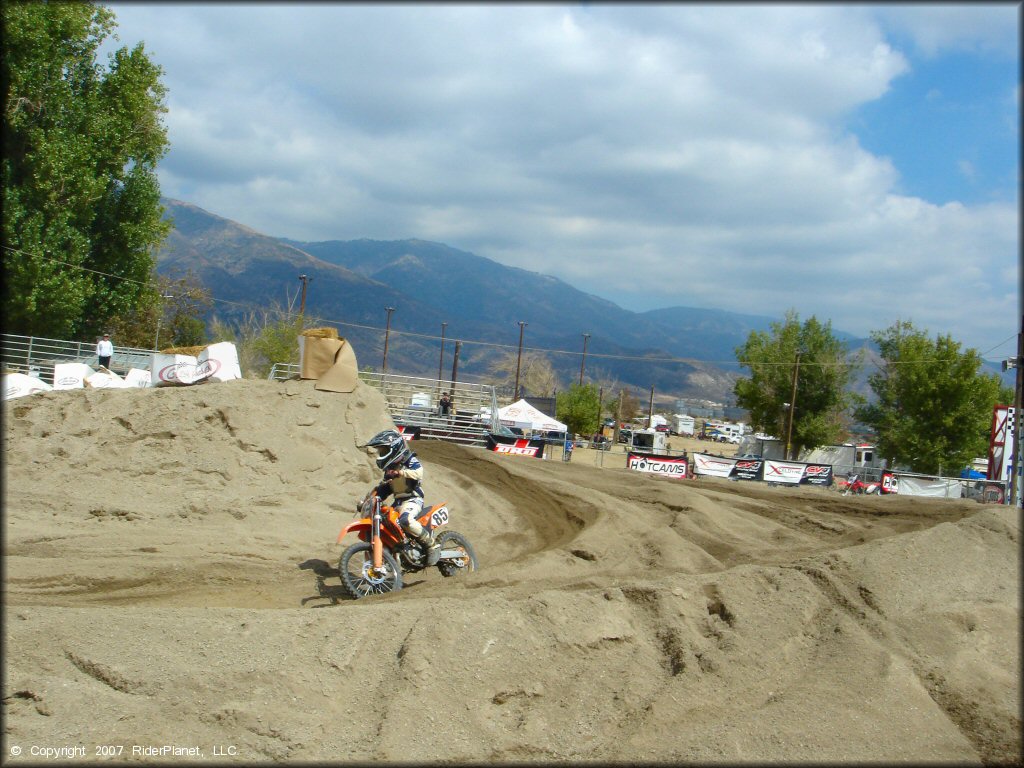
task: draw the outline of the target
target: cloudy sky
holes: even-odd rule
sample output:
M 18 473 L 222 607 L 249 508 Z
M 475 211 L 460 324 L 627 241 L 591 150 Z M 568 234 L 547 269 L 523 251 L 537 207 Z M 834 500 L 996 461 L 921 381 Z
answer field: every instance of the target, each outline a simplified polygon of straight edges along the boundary
M 947 333 L 993 360 L 1014 354 L 1019 315 L 1020 183 L 1020 6 L 1013 4 L 816 5 L 584 4 L 222 4 L 108 3 L 117 15 L 119 46 L 142 42 L 164 72 L 171 148 L 159 171 L 163 193 L 271 235 L 305 240 L 418 238 L 440 242 L 513 266 L 557 276 L 572 285 L 636 311 L 672 306 L 704 307 L 780 317 L 788 310 L 830 321 L 835 329 L 864 335 L 904 319 L 933 334 Z

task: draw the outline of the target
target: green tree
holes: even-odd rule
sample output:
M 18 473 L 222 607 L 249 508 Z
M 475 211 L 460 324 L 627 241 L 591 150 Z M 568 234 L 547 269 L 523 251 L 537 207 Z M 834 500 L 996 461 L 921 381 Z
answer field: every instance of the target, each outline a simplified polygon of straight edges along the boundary
M 597 431 L 600 423 L 599 412 L 599 396 L 597 387 L 592 384 L 580 385 L 574 384 L 568 390 L 560 392 L 556 395 L 556 418 L 566 424 L 569 432 L 580 434 L 589 435 Z
M 750 378 L 739 378 L 734 386 L 738 405 L 749 412 L 752 425 L 756 430 L 767 432 L 786 440 L 792 404 L 792 435 L 790 456 L 796 456 L 804 448 L 837 442 L 843 432 L 842 415 L 856 401 L 849 388 L 857 366 L 850 362 L 847 345 L 833 336 L 830 322 L 822 324 L 813 316 L 801 324 L 797 314 L 790 309 L 782 322 L 772 323 L 771 333 L 752 331 L 744 346 L 735 349 L 740 366 L 751 370 Z M 794 375 L 797 383 L 795 401 L 793 397 Z
M 88 3 L 4 2 L 2 8 L 4 35 L 2 64 L 4 153 L 2 161 L 5 328 L 10 332 L 70 339 L 100 333 L 113 317 L 130 313 L 144 296 L 153 265 L 153 250 L 165 237 L 171 225 L 163 219 L 155 168 L 168 146 L 163 120 L 165 91 L 160 81 L 161 69 L 148 58 L 142 44 L 113 52 L 105 69 L 96 62 L 97 49 L 115 28 L 114 15 L 109 9 Z
M 960 350 L 960 345 L 949 336 L 937 335 L 932 341 L 925 331 L 915 329 L 911 323 L 904 321 L 872 334 L 884 363 L 880 370 L 870 375 L 868 382 L 877 399 L 857 409 L 856 416 L 877 433 L 877 447 L 881 455 L 922 473 L 959 472 L 975 457 L 986 454 L 993 406 L 999 403 L 1012 402 L 1013 391 L 1002 384 L 996 374 L 981 374 L 981 358 L 975 349 Z

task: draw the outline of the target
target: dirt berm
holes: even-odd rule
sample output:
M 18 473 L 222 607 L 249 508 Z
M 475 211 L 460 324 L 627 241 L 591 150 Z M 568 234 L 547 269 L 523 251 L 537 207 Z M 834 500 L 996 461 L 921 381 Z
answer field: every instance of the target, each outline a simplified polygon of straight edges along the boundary
M 400 593 L 356 601 L 338 598 L 336 534 L 379 473 L 357 444 L 391 423 L 378 392 L 362 385 L 351 395 L 315 391 L 312 382 L 238 381 L 176 388 L 50 392 L 5 402 L 4 763 L 53 762 L 40 749 L 66 749 L 58 762 L 97 761 L 540 763 L 545 762 L 655 763 L 876 762 L 1012 763 L 1020 757 L 1020 519 L 1015 509 L 960 501 L 901 498 L 844 498 L 832 490 L 771 488 L 758 483 L 671 480 L 588 464 L 509 457 L 440 442 L 413 443 L 425 465 L 428 502 L 447 500 L 454 516 L 449 526 L 469 537 L 481 562 L 477 573 L 446 579 L 437 571 L 410 576 Z

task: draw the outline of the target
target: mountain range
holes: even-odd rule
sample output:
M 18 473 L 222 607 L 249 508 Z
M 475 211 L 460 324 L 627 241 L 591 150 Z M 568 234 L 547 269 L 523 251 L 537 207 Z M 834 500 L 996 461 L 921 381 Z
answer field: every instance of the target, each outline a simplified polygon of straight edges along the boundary
M 587 380 L 632 387 L 644 403 L 652 387 L 660 397 L 702 398 L 731 404 L 733 384 L 741 372 L 734 355 L 752 331 L 765 331 L 780 318 L 682 306 L 635 313 L 548 275 L 515 268 L 439 243 L 420 240 L 381 241 L 364 239 L 303 242 L 269 236 L 180 200 L 162 200 L 174 227 L 157 255 L 157 272 L 167 275 L 195 274 L 216 298 L 212 313 L 230 322 L 267 308 L 298 311 L 300 291 L 304 286 L 307 327 L 333 326 L 352 343 L 361 367 L 381 368 L 388 307 L 392 307 L 388 337 L 388 371 L 434 378 L 442 365 L 440 337 L 445 322 L 444 377 L 450 376 L 456 339 L 460 341 L 459 380 L 489 380 L 489 371 L 499 356 L 516 355 L 522 329 L 524 353 L 544 353 L 565 387 L 578 381 L 582 361 Z M 833 331 L 853 349 L 865 343 L 849 334 Z

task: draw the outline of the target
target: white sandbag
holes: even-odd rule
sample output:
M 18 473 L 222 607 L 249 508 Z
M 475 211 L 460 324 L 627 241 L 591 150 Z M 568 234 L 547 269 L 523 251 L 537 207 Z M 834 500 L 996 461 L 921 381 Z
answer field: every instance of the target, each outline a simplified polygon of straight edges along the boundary
M 125 387 L 147 388 L 152 386 L 151 375 L 150 371 L 144 369 L 132 368 L 124 378 Z
M 81 389 L 85 387 L 85 380 L 97 372 L 88 365 L 83 363 L 56 363 L 54 367 L 53 390 Z
M 103 367 L 102 369 L 91 374 L 85 378 L 85 384 L 91 388 L 123 388 L 126 386 L 124 381 L 119 375 Z
M 4 373 L 3 378 L 3 384 L 4 400 L 11 399 L 48 391 L 52 391 L 53 387 L 40 379 L 20 373 Z
M 219 342 L 207 346 L 198 354 L 198 364 L 201 369 L 204 364 L 210 369 L 207 377 L 211 381 L 220 382 L 238 379 L 242 378 L 237 352 L 234 342 Z
M 189 355 L 158 353 L 154 353 L 151 368 L 151 381 L 153 386 L 190 385 L 208 379 L 211 369 L 210 363 L 206 361 L 201 365 L 196 357 Z

